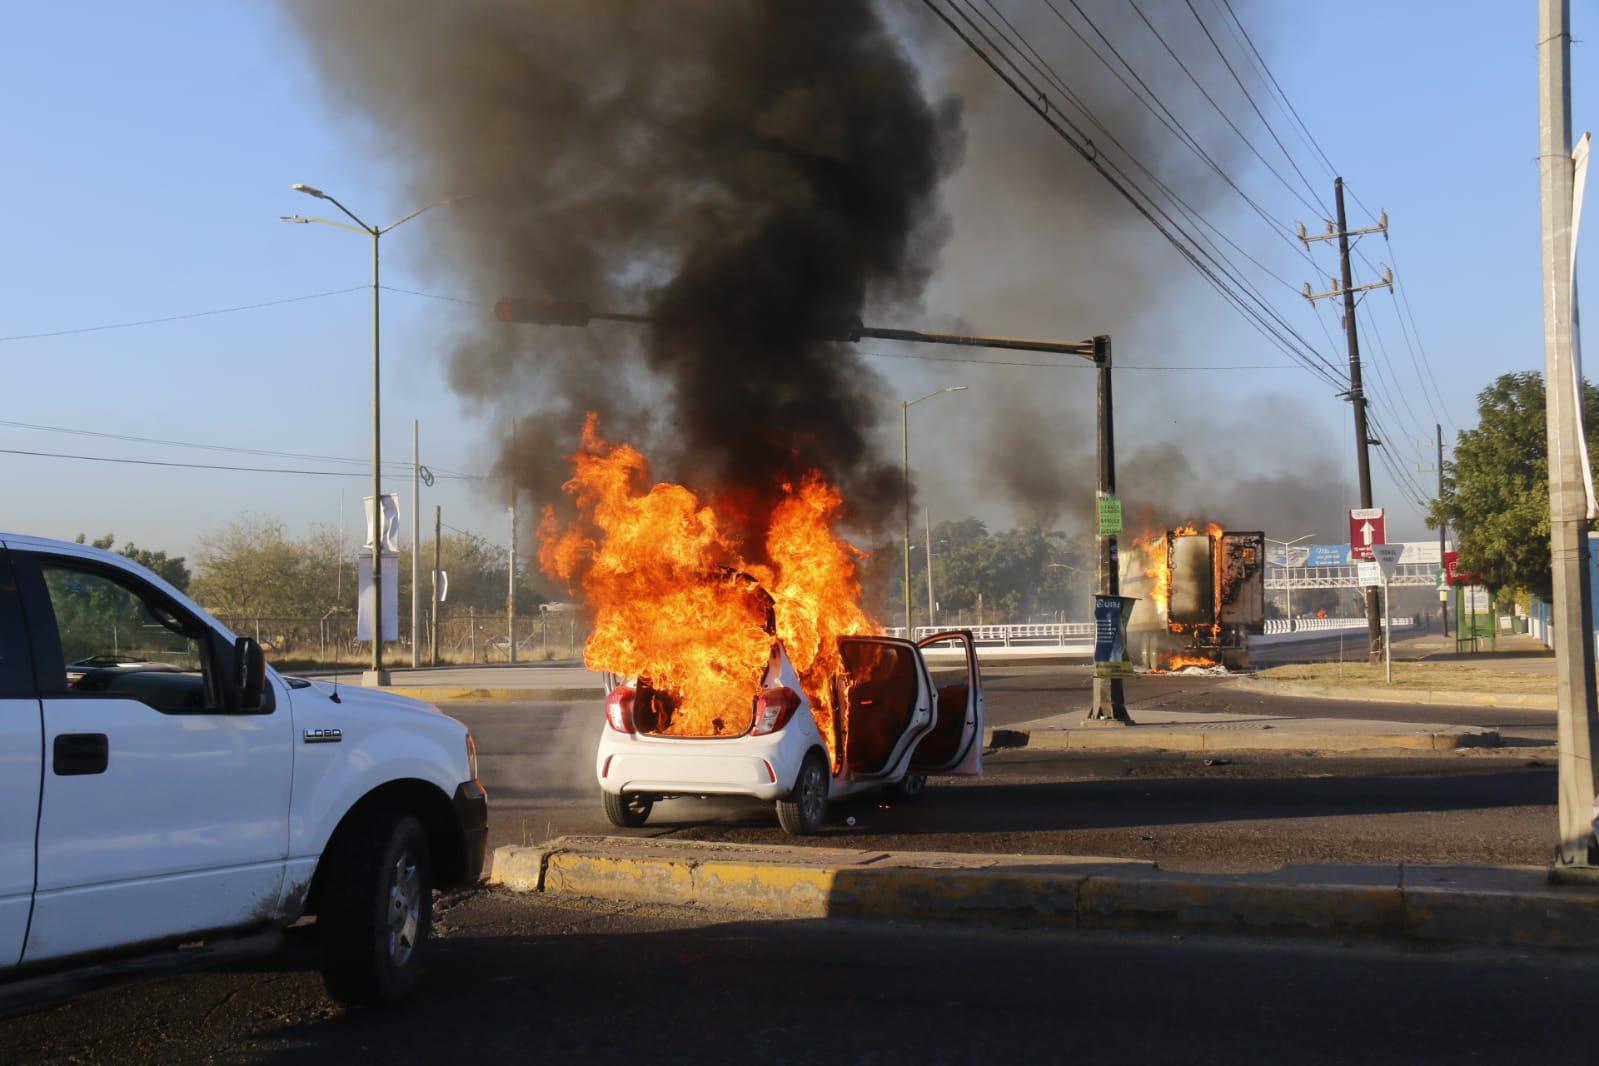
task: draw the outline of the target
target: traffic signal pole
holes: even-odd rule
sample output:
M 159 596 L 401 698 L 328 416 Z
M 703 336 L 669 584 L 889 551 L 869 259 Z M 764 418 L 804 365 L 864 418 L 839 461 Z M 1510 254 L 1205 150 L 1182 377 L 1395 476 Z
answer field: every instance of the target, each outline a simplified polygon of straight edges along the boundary
M 1599 716 L 1596 712 L 1592 615 L 1587 552 L 1587 501 L 1584 483 L 1580 397 L 1575 379 L 1573 340 L 1573 218 L 1574 166 L 1571 154 L 1569 0 L 1540 0 L 1538 34 L 1540 141 L 1539 163 L 1542 235 L 1546 404 L 1554 637 L 1556 660 L 1558 771 L 1558 842 L 1550 873 L 1553 880 L 1599 880 L 1599 854 L 1592 825 Z
M 933 332 L 864 326 L 857 320 L 832 323 L 824 339 L 851 343 L 866 339 L 874 339 L 1072 355 L 1090 361 L 1096 366 L 1098 494 L 1103 497 L 1115 495 L 1115 476 L 1111 338 L 1103 335 L 1079 342 Z M 495 304 L 495 315 L 500 321 L 583 328 L 597 320 L 647 324 L 653 320 L 648 316 L 596 311 L 581 302 L 526 298 L 505 298 Z M 1094 677 L 1093 698 L 1087 716 L 1090 720 L 1131 724 L 1125 704 L 1122 679 Z M 1118 538 L 1114 535 L 1098 535 L 1098 584 L 1101 595 L 1119 595 Z M 907 560 L 905 578 L 907 635 L 910 621 L 909 571 Z M 909 528 L 907 511 L 904 543 L 909 544 Z

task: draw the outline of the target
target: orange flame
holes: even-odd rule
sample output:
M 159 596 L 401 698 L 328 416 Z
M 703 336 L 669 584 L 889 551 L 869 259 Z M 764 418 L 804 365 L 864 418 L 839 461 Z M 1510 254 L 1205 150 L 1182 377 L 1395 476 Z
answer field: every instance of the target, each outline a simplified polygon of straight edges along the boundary
M 1217 666 L 1217 661 L 1209 657 L 1201 656 L 1172 655 L 1166 664 L 1166 670 L 1175 671 L 1190 667 L 1211 668 Z
M 744 559 L 719 514 L 684 486 L 661 483 L 646 488 L 649 467 L 642 454 L 627 444 L 610 445 L 600 435 L 597 416 L 589 414 L 566 492 L 574 498 L 580 517 L 564 529 L 548 507 L 539 528 L 541 567 L 553 577 L 579 581 L 594 624 L 583 656 L 590 669 L 646 678 L 678 703 L 665 732 L 687 736 L 734 736 L 749 729 L 753 700 L 774 644 L 767 627 L 767 601 L 751 587 L 750 577 L 770 595 L 776 631 L 811 701 L 812 710 L 836 762 L 838 751 L 833 679 L 840 669 L 838 637 L 879 630 L 863 609 L 856 564 L 863 554 L 837 536 L 835 527 L 843 502 L 840 493 L 815 472 L 783 488 L 783 496 L 771 512 L 763 561 Z

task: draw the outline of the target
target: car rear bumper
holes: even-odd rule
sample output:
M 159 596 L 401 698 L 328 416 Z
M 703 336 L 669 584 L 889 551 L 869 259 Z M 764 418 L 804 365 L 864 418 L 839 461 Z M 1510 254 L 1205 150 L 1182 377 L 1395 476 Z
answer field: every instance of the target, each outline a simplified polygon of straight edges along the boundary
M 787 794 L 792 783 L 782 776 L 774 759 L 758 755 L 724 754 L 687 756 L 670 753 L 620 751 L 602 755 L 599 782 L 602 789 L 613 793 L 642 792 L 666 795 L 745 795 L 763 799 L 775 799 Z

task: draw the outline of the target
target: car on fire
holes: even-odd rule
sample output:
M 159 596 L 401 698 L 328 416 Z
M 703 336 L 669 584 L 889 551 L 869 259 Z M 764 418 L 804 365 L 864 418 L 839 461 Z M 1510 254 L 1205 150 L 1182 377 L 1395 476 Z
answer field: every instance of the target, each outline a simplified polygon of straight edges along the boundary
M 657 801 L 682 797 L 745 796 L 774 802 L 781 827 L 794 836 L 816 833 L 825 825 L 829 801 L 884 788 L 899 799 L 913 799 L 924 790 L 928 775 L 973 776 L 980 774 L 984 725 L 982 685 L 971 632 L 951 630 L 914 641 L 884 636 L 851 636 L 839 638 L 841 669 L 832 679 L 831 706 L 837 710 L 838 740 L 832 751 L 813 711 L 813 694 L 807 693 L 783 643 L 775 639 L 745 728 L 722 736 L 684 736 L 669 732 L 676 701 L 643 678 L 617 679 L 606 699 L 606 721 L 597 750 L 596 771 L 605 811 L 612 824 L 621 827 L 643 826 Z

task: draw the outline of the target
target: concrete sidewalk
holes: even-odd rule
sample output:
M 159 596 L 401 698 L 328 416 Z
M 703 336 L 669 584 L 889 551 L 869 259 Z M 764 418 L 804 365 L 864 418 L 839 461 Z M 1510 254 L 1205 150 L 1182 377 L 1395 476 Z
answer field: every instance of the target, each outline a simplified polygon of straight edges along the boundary
M 1599 892 L 1589 887 L 1551 886 L 1542 868 L 1387 865 L 1357 866 L 1293 865 L 1265 874 L 1205 875 L 1170 872 L 1140 860 L 1059 856 L 902 853 L 813 847 L 722 844 L 653 838 L 564 837 L 533 847 L 505 846 L 494 852 L 491 883 L 516 891 L 741 911 L 780 917 L 846 916 L 894 920 L 930 920 L 1096 928 L 1376 938 L 1431 943 L 1593 949 L 1599 945 Z
M 1217 714 L 1138 708 L 1133 725 L 1088 724 L 1080 711 L 1043 718 L 991 732 L 987 747 L 1025 747 L 1031 750 L 1080 751 L 1156 750 L 1196 752 L 1225 752 L 1255 750 L 1354 751 L 1393 749 L 1404 751 L 1450 751 L 1462 748 L 1498 746 L 1500 733 L 1490 728 L 1327 718 L 1302 718 Z

